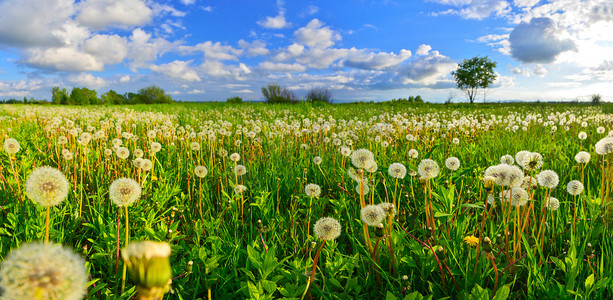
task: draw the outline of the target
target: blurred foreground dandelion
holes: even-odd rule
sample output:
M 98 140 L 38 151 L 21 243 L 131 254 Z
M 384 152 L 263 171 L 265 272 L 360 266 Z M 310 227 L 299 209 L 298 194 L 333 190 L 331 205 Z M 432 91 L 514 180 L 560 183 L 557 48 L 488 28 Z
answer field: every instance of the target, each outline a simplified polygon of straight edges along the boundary
M 132 279 L 137 285 L 139 299 L 162 299 L 163 295 L 169 290 L 171 279 L 172 271 L 169 259 L 171 252 L 170 246 L 164 242 L 142 241 L 138 242 L 134 242 L 124 248 L 121 254 Z
M 82 299 L 85 295 L 88 280 L 83 258 L 76 254 L 70 249 L 58 244 L 53 244 L 34 242 L 32 243 L 24 244 L 18 249 L 12 250 L 2 263 L 0 277 L 1 298 L 11 300 L 36 299 L 54 299 L 73 300 Z
M 16 153 L 20 150 L 20 145 L 18 141 L 12 138 L 9 138 L 4 141 L 4 148 L 6 152 L 10 155 L 12 155 Z
M 208 170 L 203 166 L 196 166 L 194 170 L 195 175 L 200 178 L 204 178 L 208 173 Z

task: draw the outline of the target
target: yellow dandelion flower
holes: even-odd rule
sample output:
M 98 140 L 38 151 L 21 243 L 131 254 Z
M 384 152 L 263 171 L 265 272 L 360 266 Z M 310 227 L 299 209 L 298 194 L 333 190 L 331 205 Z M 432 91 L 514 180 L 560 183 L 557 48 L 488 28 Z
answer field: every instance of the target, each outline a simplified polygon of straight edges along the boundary
M 470 246 L 477 246 L 479 243 L 479 238 L 478 238 L 474 236 L 470 235 L 471 236 L 466 236 L 464 239 L 464 243 L 468 244 Z

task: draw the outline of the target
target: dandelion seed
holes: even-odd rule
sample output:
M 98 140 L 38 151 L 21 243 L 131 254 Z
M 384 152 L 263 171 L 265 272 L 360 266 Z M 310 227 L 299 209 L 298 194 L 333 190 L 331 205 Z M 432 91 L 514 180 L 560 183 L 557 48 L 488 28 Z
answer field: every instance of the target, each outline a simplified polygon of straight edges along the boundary
M 4 141 L 4 148 L 6 152 L 10 155 L 15 154 L 20 150 L 20 145 L 18 141 L 12 138 L 9 138 Z
M 582 151 L 578 153 L 577 153 L 574 158 L 577 163 L 581 164 L 585 164 L 589 162 L 591 158 L 591 156 L 588 152 Z
M 65 200 L 69 191 L 69 182 L 61 171 L 52 167 L 44 166 L 36 169 L 30 174 L 25 184 L 25 189 L 28 197 L 37 203 L 42 206 L 56 206 Z
M 88 278 L 84 260 L 71 249 L 58 244 L 34 242 L 21 245 L 19 249 L 13 250 L 3 259 L 0 275 L 0 288 L 2 299 L 55 299 L 74 300 L 81 299 L 86 295 Z
M 313 231 L 317 237 L 321 239 L 326 241 L 333 240 L 339 237 L 341 232 L 341 226 L 339 222 L 333 218 L 325 217 L 320 219 L 314 224 Z
M 421 179 L 429 179 L 437 177 L 439 172 L 439 168 L 438 164 L 434 161 L 430 159 L 423 159 L 418 166 L 418 172 L 421 177 Z
M 398 179 L 402 179 L 406 176 L 407 172 L 406 168 L 403 164 L 399 163 L 393 163 L 389 166 L 388 170 L 388 174 L 392 177 Z
M 206 167 L 202 166 L 196 166 L 194 170 L 195 175 L 200 178 L 204 178 L 208 173 L 208 171 Z
M 375 226 L 380 223 L 382 222 L 386 215 L 385 211 L 380 206 L 376 205 L 368 205 L 361 209 L 361 220 L 365 223 L 370 226 Z
M 572 195 L 575 196 L 576 196 L 582 193 L 584 188 L 583 184 L 580 181 L 576 180 L 571 180 L 567 185 L 567 192 Z
M 450 157 L 446 160 L 445 164 L 448 169 L 454 171 L 458 169 L 460 165 L 460 162 L 458 158 L 454 157 Z
M 242 165 L 236 165 L 234 169 L 234 171 L 235 175 L 240 176 L 245 175 L 247 170 L 246 171 L 246 167 Z
M 537 176 L 538 183 L 542 186 L 551 189 L 555 188 L 558 184 L 559 182 L 559 178 L 556 172 L 555 172 L 551 170 L 545 170 L 540 172 Z
M 312 184 L 307 184 L 305 188 L 305 193 L 310 197 L 315 197 L 315 198 L 319 197 L 321 193 L 321 189 L 319 185 L 311 183 Z
M 141 189 L 140 185 L 136 181 L 131 178 L 119 178 L 112 182 L 109 188 L 109 197 L 111 201 L 119 207 L 128 206 L 132 205 L 141 195 Z

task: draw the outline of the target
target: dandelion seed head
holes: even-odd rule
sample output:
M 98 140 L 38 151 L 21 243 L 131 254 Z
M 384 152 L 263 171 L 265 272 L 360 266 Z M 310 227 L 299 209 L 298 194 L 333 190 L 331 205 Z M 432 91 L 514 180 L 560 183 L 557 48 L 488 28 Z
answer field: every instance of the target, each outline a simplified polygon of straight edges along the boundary
M 394 204 L 388 202 L 384 202 L 377 205 L 380 207 L 384 210 L 387 215 L 392 217 L 396 215 L 396 209 L 394 205 Z
M 239 155 L 241 154 L 236 153 L 232 153 L 229 157 L 231 161 L 236 162 L 240 161 L 241 156 Z
M 339 237 L 341 232 L 341 226 L 339 222 L 335 219 L 330 217 L 325 217 L 320 219 L 314 224 L 313 231 L 319 238 L 326 241 L 333 240 Z
M 559 208 L 560 204 L 558 199 L 554 197 L 548 197 L 547 201 L 545 205 L 549 211 L 555 211 Z
M 588 152 L 582 151 L 581 151 L 577 153 L 574 158 L 577 163 L 581 164 L 585 164 L 589 162 L 591 158 L 591 156 Z
M 605 132 L 605 128 L 601 126 L 596 129 L 598 130 L 596 130 L 598 134 L 603 134 Z
M 375 164 L 374 158 L 374 154 L 370 151 L 366 149 L 358 149 L 351 154 L 351 161 L 353 165 L 357 168 L 366 169 L 372 168 L 372 165 Z
M 238 176 L 240 176 L 245 175 L 247 171 L 245 166 L 243 165 L 236 165 L 234 169 L 234 173 Z
M 239 184 L 240 185 L 236 185 L 234 189 L 234 193 L 238 195 L 242 194 L 243 193 L 247 190 L 247 187 L 243 185 Z
M 127 159 L 129 156 L 130 152 L 127 148 L 123 147 L 119 147 L 116 151 L 116 153 L 117 157 L 123 160 L 123 159 Z
M 502 164 L 513 165 L 515 161 L 512 155 L 507 154 L 503 156 L 502 156 L 500 160 Z
M 162 147 L 160 143 L 156 142 L 152 142 L 150 145 L 150 149 L 153 153 L 157 153 L 157 152 L 161 151 Z
M 143 159 L 140 164 L 140 168 L 145 171 L 148 171 L 152 169 L 153 165 L 152 161 L 148 159 Z
M 409 158 L 414 159 L 416 159 L 418 156 L 419 155 L 417 150 L 415 149 L 410 149 L 408 153 Z
M 458 158 L 454 157 L 450 157 L 446 159 L 445 164 L 448 169 L 453 171 L 457 170 L 460 166 L 460 162 Z
M 578 134 L 578 138 L 581 140 L 585 140 L 587 138 L 587 134 L 585 132 L 581 132 Z
M 376 205 L 368 205 L 361 209 L 361 220 L 369 226 L 375 226 L 380 223 L 382 222 L 386 215 L 385 211 L 380 206 Z
M 523 160 L 526 155 L 532 153 L 529 151 L 523 150 L 516 153 L 515 157 L 515 161 L 518 165 L 523 166 Z
M 403 164 L 399 163 L 393 163 L 389 166 L 388 170 L 388 174 L 392 177 L 398 179 L 402 179 L 406 176 L 407 172 L 406 168 Z
M 132 205 L 141 195 L 141 188 L 139 184 L 134 179 L 130 178 L 119 178 L 112 182 L 109 188 L 109 197 L 112 202 L 119 207 L 128 206 Z
M 342 146 L 340 150 L 341 154 L 342 155 L 346 157 L 350 156 L 352 152 L 350 148 L 346 146 Z
M 557 173 L 551 170 L 545 170 L 540 172 L 537 176 L 537 178 L 539 185 L 547 188 L 552 189 L 556 187 L 557 186 L 559 182 L 559 178 Z
M 0 287 L 2 291 L 2 299 L 57 299 L 74 300 L 81 299 L 86 295 L 88 278 L 84 260 L 71 249 L 58 244 L 31 242 L 23 245 L 19 248 L 11 251 L 2 263 L 0 274 Z
M 423 159 L 418 166 L 418 172 L 421 177 L 421 179 L 429 179 L 437 177 L 439 173 L 439 167 L 437 163 L 433 160 L 429 159 Z
M 317 156 L 313 158 L 313 163 L 316 165 L 320 165 L 322 162 L 322 158 L 318 156 Z
M 204 178 L 208 173 L 208 171 L 206 167 L 202 166 L 196 166 L 194 170 L 195 175 L 200 178 Z
M 576 180 L 571 180 L 567 185 L 567 192 L 572 195 L 575 196 L 576 196 L 582 193 L 584 188 L 583 184 L 580 181 Z
M 508 202 L 509 201 L 512 206 L 517 207 L 522 206 L 526 204 L 529 198 L 527 191 L 520 187 L 513 187 L 513 188 L 505 190 L 502 192 L 500 192 L 500 196 L 503 200 Z
M 367 195 L 370 191 L 370 187 L 365 183 L 361 183 L 363 184 L 358 184 L 355 189 L 359 196 L 360 195 Z
M 68 194 L 70 184 L 62 172 L 55 168 L 47 166 L 36 168 L 28 177 L 25 184 L 25 189 L 28 196 L 31 199 L 41 206 L 56 206 L 65 200 Z
M 310 197 L 319 197 L 321 193 L 321 189 L 319 185 L 311 183 L 305 186 L 305 193 Z
M 542 155 L 538 153 L 534 152 L 530 152 L 523 157 L 522 164 L 523 169 L 527 171 L 534 171 L 539 169 L 542 167 L 543 163 Z
M 613 137 L 606 137 L 598 141 L 595 145 L 595 150 L 597 154 L 602 155 L 608 154 L 612 152 L 613 152 Z
M 12 138 L 9 138 L 4 141 L 4 148 L 6 152 L 10 155 L 17 153 L 20 149 L 20 145 L 18 141 L 17 140 Z

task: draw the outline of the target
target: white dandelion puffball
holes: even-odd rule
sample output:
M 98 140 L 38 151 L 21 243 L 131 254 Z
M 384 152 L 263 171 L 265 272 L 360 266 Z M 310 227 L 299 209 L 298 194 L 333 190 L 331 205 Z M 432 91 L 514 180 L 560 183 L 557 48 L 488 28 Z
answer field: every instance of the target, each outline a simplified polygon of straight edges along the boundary
M 454 157 L 449 157 L 445 162 L 446 167 L 450 170 L 454 171 L 458 169 L 460 166 L 460 162 L 458 158 Z
M 146 241 L 132 242 L 122 250 L 122 257 L 132 278 L 137 284 L 139 289 L 151 289 L 165 287 L 169 284 L 172 274 L 172 270 L 169 259 L 171 253 L 171 249 L 168 243 L 162 242 Z
M 195 175 L 200 178 L 204 178 L 208 173 L 208 171 L 206 167 L 202 166 L 196 166 L 194 170 Z
M 394 205 L 394 204 L 388 202 L 384 202 L 377 205 L 382 208 L 388 216 L 392 216 L 392 217 L 396 215 L 396 209 Z
M 133 153 L 136 158 L 142 158 L 144 155 L 144 153 L 142 149 L 138 149 L 134 150 L 134 153 Z
M 578 134 L 578 138 L 581 140 L 585 140 L 587 138 L 587 134 L 585 132 L 581 132 Z
M 142 159 L 141 163 L 140 164 L 140 168 L 145 171 L 148 171 L 152 169 L 153 165 L 152 161 L 148 159 Z
M 439 167 L 437 163 L 433 160 L 429 159 L 423 159 L 418 166 L 418 172 L 421 177 L 421 179 L 428 179 L 435 178 L 439 173 Z
M 238 176 L 242 176 L 242 175 L 246 174 L 246 167 L 242 165 L 236 165 L 234 169 L 234 173 Z
M 406 168 L 403 164 L 399 163 L 393 163 L 389 166 L 388 170 L 388 174 L 392 177 L 398 179 L 402 179 L 406 176 L 407 172 Z
M 342 146 L 340 150 L 341 155 L 345 156 L 346 157 L 350 156 L 352 152 L 352 151 L 349 147 L 343 146 Z
M 321 193 L 321 189 L 319 185 L 311 183 L 312 184 L 307 184 L 305 188 L 305 193 L 310 197 L 319 197 Z
M 572 195 L 575 196 L 576 196 L 582 193 L 584 189 L 584 187 L 582 183 L 580 181 L 576 180 L 571 180 L 567 185 L 567 192 Z
M 325 217 L 320 219 L 314 224 L 313 231 L 317 237 L 321 239 L 326 241 L 333 240 L 339 237 L 341 232 L 341 225 L 335 218 Z
M 500 160 L 502 164 L 513 165 L 515 161 L 513 157 L 513 156 L 507 154 L 503 156 L 502 156 Z
M 322 162 L 322 158 L 318 156 L 317 156 L 313 158 L 313 163 L 316 165 L 320 165 Z
M 521 167 L 522 166 L 524 170 L 528 171 L 532 171 L 540 169 L 542 167 L 543 163 L 542 155 L 538 153 L 534 152 L 531 152 L 523 156 L 522 163 Z
M 613 152 L 613 137 L 606 137 L 598 141 L 595 145 L 595 150 L 597 154 L 602 155 L 608 154 L 612 152 Z
M 127 148 L 123 147 L 119 147 L 116 151 L 116 153 L 117 157 L 123 160 L 124 159 L 128 158 L 130 152 Z
M 236 185 L 234 189 L 234 193 L 238 195 L 239 195 L 243 193 L 247 190 L 247 187 L 243 185 L 239 185 L 241 184 L 237 185 Z
M 559 177 L 558 177 L 557 173 L 551 170 L 545 170 L 540 172 L 537 176 L 537 178 L 539 185 L 550 189 L 554 188 L 558 185 L 559 181 Z
M 527 191 L 520 187 L 514 187 L 512 188 L 504 191 L 500 193 L 500 197 L 505 201 L 510 201 L 511 206 L 517 207 L 522 206 L 526 204 L 529 198 Z
M 414 159 L 416 159 L 418 156 L 418 151 L 415 149 L 410 149 L 408 153 L 409 158 Z
M 88 277 L 84 259 L 72 250 L 59 244 L 34 242 L 21 245 L 19 249 L 11 250 L 2 263 L 0 274 L 1 299 L 55 299 L 74 300 L 83 299 L 87 290 Z
M 523 166 L 523 160 L 524 156 L 530 153 L 530 151 L 522 150 L 523 151 L 519 151 L 515 156 L 515 161 L 518 165 Z
M 602 134 L 605 132 L 605 128 L 601 126 L 597 128 L 597 133 Z
M 119 207 L 128 206 L 132 205 L 136 200 L 140 198 L 141 194 L 141 189 L 140 185 L 136 181 L 131 178 L 119 178 L 112 182 L 109 188 L 109 197 L 111 201 Z
M 370 191 L 370 187 L 365 183 L 361 183 L 363 184 L 358 184 L 355 189 L 357 194 L 362 195 L 367 195 Z
M 383 209 L 383 208 L 377 205 L 368 205 L 361 209 L 361 220 L 369 226 L 375 226 L 382 222 L 385 217 L 386 217 L 386 213 Z
M 141 164 L 143 159 L 138 157 L 137 158 L 133 160 L 133 165 L 137 168 L 141 168 Z
M 545 205 L 546 206 L 548 210 L 555 211 L 559 208 L 560 204 L 558 199 L 553 197 L 548 197 L 547 201 Z
M 199 151 L 201 149 L 201 145 L 197 142 L 192 142 L 190 145 L 190 149 L 193 151 Z
M 584 164 L 589 162 L 591 158 L 591 156 L 588 152 L 582 151 L 581 151 L 577 153 L 574 158 L 576 162 L 580 164 Z
M 241 156 L 239 155 L 241 154 L 236 153 L 232 153 L 229 157 L 231 161 L 236 162 L 240 161 Z
M 4 141 L 4 148 L 6 152 L 10 155 L 17 153 L 20 149 L 20 145 L 18 141 L 12 138 L 9 138 Z
M 532 189 L 534 189 L 538 187 L 538 182 L 536 178 L 528 176 L 525 176 L 522 184 L 521 187 L 527 190 Z
M 358 149 L 351 154 L 351 161 L 353 165 L 357 168 L 365 169 L 369 169 L 372 168 L 373 164 L 375 164 L 374 158 L 374 154 L 370 151 L 366 149 Z
M 153 153 L 157 153 L 157 152 L 161 151 L 162 147 L 160 143 L 156 142 L 152 142 L 150 145 L 150 149 Z
M 453 138 L 452 141 L 453 144 L 458 145 L 459 145 L 460 141 L 458 138 Z
M 107 157 L 111 156 L 113 152 L 112 150 L 107 148 L 107 149 L 104 150 L 104 155 Z
M 40 205 L 45 206 L 54 206 L 59 204 L 65 200 L 69 192 L 69 188 L 70 184 L 62 172 L 55 168 L 47 166 L 43 166 L 36 169 L 30 174 L 25 183 L 25 189 L 28 197 Z

